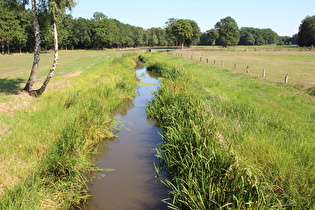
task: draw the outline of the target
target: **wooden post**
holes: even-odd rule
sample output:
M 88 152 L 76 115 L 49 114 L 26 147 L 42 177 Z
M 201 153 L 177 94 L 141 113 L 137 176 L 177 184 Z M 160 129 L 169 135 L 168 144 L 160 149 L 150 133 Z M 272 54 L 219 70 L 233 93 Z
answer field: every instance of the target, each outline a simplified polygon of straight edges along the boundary
M 249 72 L 249 66 L 247 66 L 246 71 L 247 75 Z
M 236 70 L 236 64 L 234 64 L 234 70 Z
M 193 60 L 193 55 L 191 55 L 191 60 Z
M 213 64 L 215 65 L 216 61 L 215 59 Z
M 266 77 L 266 71 L 267 70 L 263 69 L 262 77 Z
M 200 57 L 200 62 L 202 62 L 202 57 Z
M 222 61 L 222 68 L 224 68 L 224 61 Z
M 207 59 L 206 57 L 206 63 L 210 62 L 209 61 L 208 57 Z
M 289 75 L 287 73 L 285 76 L 284 82 L 287 83 L 288 83 Z

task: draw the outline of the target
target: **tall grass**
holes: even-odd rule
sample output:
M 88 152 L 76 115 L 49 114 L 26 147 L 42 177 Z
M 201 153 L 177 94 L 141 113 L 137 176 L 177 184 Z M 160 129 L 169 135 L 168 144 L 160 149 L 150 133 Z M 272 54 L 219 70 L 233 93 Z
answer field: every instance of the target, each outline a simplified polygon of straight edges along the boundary
M 313 145 L 315 121 L 314 116 L 314 100 L 301 90 L 298 94 L 296 89 L 274 83 L 263 82 L 245 75 L 232 73 L 228 70 L 217 69 L 178 58 L 161 54 L 147 56 L 149 65 L 160 66 L 159 72 L 167 71 L 166 75 L 171 74 L 177 69 L 180 73 L 176 73 L 177 77 L 168 76 L 164 79 L 159 91 L 147 109 L 149 116 L 156 119 L 163 132 L 163 144 L 158 154 L 163 161 L 170 174 L 170 180 L 165 182 L 171 188 L 172 200 L 168 203 L 172 209 L 209 209 L 224 208 L 235 209 L 252 208 L 256 209 L 275 208 L 296 208 L 300 209 L 313 208 L 315 204 L 315 186 Z
M 89 68 L 79 76 L 71 78 L 71 85 L 62 90 L 51 90 L 38 99 L 32 101 L 30 105 L 16 112 L 7 120 L 11 131 L 1 136 L 0 147 L 0 167 L 5 169 L 1 177 L 2 191 L 0 195 L 0 209 L 40 209 L 44 208 L 59 209 L 67 209 L 80 205 L 88 196 L 86 183 L 90 172 L 98 169 L 94 167 L 90 155 L 97 151 L 97 144 L 105 138 L 113 136 L 112 129 L 115 123 L 112 111 L 124 99 L 132 98 L 135 94 L 134 87 L 135 82 L 134 75 L 129 69 L 134 68 L 135 62 L 128 56 L 112 56 L 108 58 L 103 57 L 103 61 Z

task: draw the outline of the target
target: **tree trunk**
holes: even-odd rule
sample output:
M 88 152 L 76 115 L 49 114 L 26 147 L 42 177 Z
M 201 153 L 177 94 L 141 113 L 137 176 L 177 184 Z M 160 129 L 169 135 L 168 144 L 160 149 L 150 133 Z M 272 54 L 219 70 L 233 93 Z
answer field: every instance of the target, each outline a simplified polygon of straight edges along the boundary
M 40 58 L 40 42 L 41 44 L 39 29 L 39 25 L 37 17 L 36 4 L 36 0 L 32 0 L 32 11 L 34 30 L 35 40 L 34 55 L 34 59 L 32 69 L 27 83 L 23 90 L 24 91 L 30 92 L 32 90 L 34 83 L 35 82 L 39 64 Z
M 7 53 L 10 54 L 10 50 L 9 41 L 7 41 Z
M 3 38 L 1 42 L 2 50 L 2 54 L 5 54 L 5 48 L 4 44 L 4 40 Z
M 54 58 L 52 66 L 48 74 L 46 79 L 42 85 L 40 89 L 29 92 L 30 95 L 35 96 L 39 96 L 45 91 L 48 84 L 56 69 L 58 62 L 58 37 L 56 24 L 54 21 L 53 25 L 54 43 Z

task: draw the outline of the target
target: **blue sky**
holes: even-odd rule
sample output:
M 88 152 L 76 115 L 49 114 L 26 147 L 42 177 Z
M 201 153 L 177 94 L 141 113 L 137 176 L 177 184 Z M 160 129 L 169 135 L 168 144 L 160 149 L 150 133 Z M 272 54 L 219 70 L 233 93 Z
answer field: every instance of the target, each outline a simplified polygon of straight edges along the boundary
M 134 26 L 139 26 L 144 28 L 159 27 L 164 27 L 168 18 L 190 19 L 197 22 L 202 32 L 213 28 L 216 22 L 223 18 L 230 16 L 237 22 L 239 27 L 271 28 L 281 36 L 291 36 L 298 32 L 298 28 L 302 20 L 307 16 L 311 16 L 315 15 L 315 0 L 259 0 L 168 0 L 157 0 L 153 1 L 147 0 L 77 0 L 78 4 L 72 12 L 73 17 L 92 18 L 94 12 L 101 12 L 109 17 Z

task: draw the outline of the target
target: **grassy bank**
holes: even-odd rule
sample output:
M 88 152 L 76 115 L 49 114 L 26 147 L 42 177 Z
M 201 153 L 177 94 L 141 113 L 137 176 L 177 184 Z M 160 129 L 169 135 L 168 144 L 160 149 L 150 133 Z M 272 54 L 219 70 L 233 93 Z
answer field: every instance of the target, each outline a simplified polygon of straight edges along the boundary
M 171 176 L 170 180 L 165 183 L 171 188 L 172 199 L 169 205 L 174 209 L 205 209 L 228 208 L 234 209 L 253 208 L 289 208 L 300 209 L 313 208 L 315 204 L 314 144 L 315 134 L 315 102 L 313 97 L 288 85 L 265 81 L 243 74 L 235 73 L 229 70 L 214 67 L 160 53 L 152 55 L 144 55 L 142 60 L 147 61 L 151 70 L 160 72 L 164 78 L 159 92 L 147 109 L 149 115 L 157 120 L 163 132 L 163 144 L 160 150 L 159 154 Z
M 30 99 L 26 96 L 14 96 L 7 92 L 2 94 L 3 103 L 9 103 L 12 98 L 19 97 L 18 101 L 26 99 L 28 103 L 11 111 L 1 113 L 2 128 L 0 143 L 0 209 L 41 209 L 45 208 L 56 209 L 67 209 L 80 204 L 81 201 L 87 198 L 87 189 L 85 185 L 89 172 L 95 170 L 91 161 L 90 155 L 96 151 L 97 143 L 113 135 L 111 131 L 115 121 L 113 117 L 112 110 L 124 100 L 134 97 L 135 75 L 129 69 L 134 69 L 135 63 L 130 57 L 101 52 L 98 56 L 91 52 L 86 52 L 82 57 L 83 61 L 74 55 L 84 52 L 75 52 L 70 61 L 68 65 L 64 59 L 64 65 L 61 64 L 60 73 L 56 75 L 56 79 L 50 86 L 55 88 L 48 90 L 42 97 L 35 99 Z M 80 62 L 79 68 L 75 61 Z M 70 67 L 70 63 L 75 64 Z

